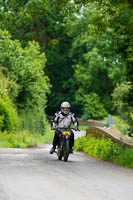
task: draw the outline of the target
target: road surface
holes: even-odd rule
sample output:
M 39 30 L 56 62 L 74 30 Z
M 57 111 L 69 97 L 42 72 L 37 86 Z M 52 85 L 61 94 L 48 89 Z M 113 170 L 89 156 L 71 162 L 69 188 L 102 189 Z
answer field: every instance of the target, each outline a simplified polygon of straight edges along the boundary
M 60 161 L 57 160 L 57 156 L 54 154 L 50 156 L 49 152 L 51 145 L 47 144 L 33 148 L 21 149 L 0 149 L 0 200 L 133 200 L 133 170 L 129 169 L 107 162 L 100 161 L 90 157 L 84 153 L 76 152 L 70 155 L 68 162 Z

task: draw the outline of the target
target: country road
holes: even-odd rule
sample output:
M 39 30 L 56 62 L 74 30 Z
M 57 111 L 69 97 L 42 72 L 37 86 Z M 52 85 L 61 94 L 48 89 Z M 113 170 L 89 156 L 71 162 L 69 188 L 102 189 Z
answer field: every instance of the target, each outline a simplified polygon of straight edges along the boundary
M 76 152 L 70 155 L 68 162 L 58 161 L 56 155 L 50 155 L 49 150 L 51 146 L 50 144 L 46 144 L 34 148 L 20 149 L 0 149 L 0 200 L 133 200 L 133 170 L 129 169 L 107 162 L 100 161 L 90 157 L 84 153 Z

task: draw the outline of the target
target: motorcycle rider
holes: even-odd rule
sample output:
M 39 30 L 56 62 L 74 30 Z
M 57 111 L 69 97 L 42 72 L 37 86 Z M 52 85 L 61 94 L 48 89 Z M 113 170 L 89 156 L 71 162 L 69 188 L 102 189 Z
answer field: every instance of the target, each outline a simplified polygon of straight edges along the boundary
M 78 128 L 78 122 L 74 115 L 74 113 L 70 112 L 70 104 L 67 102 L 63 102 L 61 105 L 61 110 L 59 112 L 55 113 L 54 117 L 51 121 L 51 128 L 52 130 L 56 128 L 56 127 L 63 128 L 70 128 L 72 123 L 74 124 L 74 128 L 77 132 Z M 54 150 L 55 152 L 56 146 L 58 143 L 60 131 L 57 129 L 55 132 L 54 138 L 53 141 L 53 145 L 50 151 L 50 154 L 53 154 Z M 70 145 L 70 153 L 74 152 L 72 151 L 72 147 L 74 146 L 74 134 L 71 130 Z

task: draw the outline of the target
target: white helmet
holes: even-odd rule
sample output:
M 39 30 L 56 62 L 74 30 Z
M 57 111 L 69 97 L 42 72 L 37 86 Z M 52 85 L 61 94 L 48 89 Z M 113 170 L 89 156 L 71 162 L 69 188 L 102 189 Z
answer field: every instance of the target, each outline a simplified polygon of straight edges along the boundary
M 70 112 L 70 104 L 67 102 L 63 102 L 61 105 L 61 109 L 62 113 L 67 114 Z

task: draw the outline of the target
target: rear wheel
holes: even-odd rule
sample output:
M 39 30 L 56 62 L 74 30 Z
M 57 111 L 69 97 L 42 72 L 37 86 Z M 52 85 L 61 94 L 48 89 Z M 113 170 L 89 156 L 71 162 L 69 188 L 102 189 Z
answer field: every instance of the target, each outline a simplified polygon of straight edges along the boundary
M 64 161 L 67 162 L 69 154 L 69 140 L 66 140 L 64 146 Z

